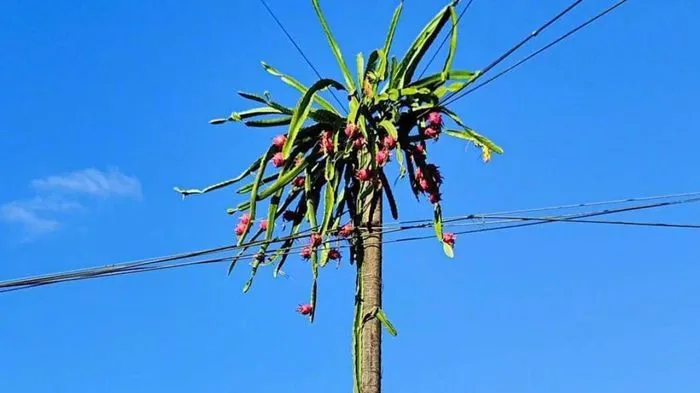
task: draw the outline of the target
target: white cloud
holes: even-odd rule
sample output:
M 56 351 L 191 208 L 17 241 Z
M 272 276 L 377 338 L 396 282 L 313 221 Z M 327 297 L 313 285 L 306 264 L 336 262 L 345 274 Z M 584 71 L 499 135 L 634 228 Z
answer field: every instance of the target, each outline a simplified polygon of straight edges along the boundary
M 13 201 L 0 205 L 0 220 L 6 222 L 19 224 L 29 233 L 34 235 L 47 233 L 54 231 L 60 227 L 60 223 L 57 219 L 46 217 L 47 214 L 50 215 L 84 208 L 80 203 L 73 201 L 68 201 L 53 197 L 35 196 L 33 199 L 21 201 Z
M 76 199 L 79 195 L 94 197 L 125 197 L 140 199 L 142 195 L 140 182 L 136 177 L 128 176 L 115 169 L 103 171 L 91 168 L 48 177 L 31 181 L 31 185 L 36 191 L 34 198 L 11 201 L 0 205 L 0 222 L 19 225 L 32 237 L 52 232 L 62 227 L 61 215 L 77 210 L 85 210 L 83 204 Z
M 111 169 L 106 172 L 90 168 L 63 174 L 50 176 L 42 179 L 36 179 L 31 182 L 32 186 L 43 191 L 49 191 L 69 193 L 79 193 L 102 197 L 113 196 L 119 196 L 130 197 L 138 199 L 141 197 L 141 184 L 137 178 L 125 175 L 116 169 Z
M 51 232 L 59 228 L 60 224 L 57 220 L 40 217 L 35 210 L 18 202 L 12 202 L 0 205 L 0 217 L 4 222 L 15 223 L 22 225 L 27 232 L 34 234 L 41 234 Z
M 83 207 L 81 204 L 75 201 L 69 201 L 56 197 L 35 196 L 33 199 L 22 201 L 14 201 L 5 205 L 11 205 L 18 206 L 31 211 L 41 211 L 62 212 L 79 209 Z

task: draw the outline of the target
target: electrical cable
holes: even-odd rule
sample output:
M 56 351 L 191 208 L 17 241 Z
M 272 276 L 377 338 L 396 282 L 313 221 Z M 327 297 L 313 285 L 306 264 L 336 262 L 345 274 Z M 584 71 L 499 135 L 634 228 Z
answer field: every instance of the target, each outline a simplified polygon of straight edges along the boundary
M 552 217 L 523 217 L 474 215 L 464 216 L 460 219 L 501 219 L 501 222 L 482 222 L 472 223 L 472 225 L 490 225 L 504 222 L 523 221 L 533 221 L 508 225 L 501 225 L 496 227 L 482 228 L 457 232 L 456 234 L 474 233 L 514 228 L 556 222 L 578 222 L 602 224 L 635 225 L 663 227 L 690 228 L 699 229 L 700 225 L 659 223 L 645 223 L 625 221 L 581 220 L 582 218 L 607 215 L 623 212 L 634 211 L 695 202 L 700 202 L 700 198 L 689 198 L 680 200 L 664 202 L 584 213 L 573 214 L 568 216 Z M 0 283 L 1 292 L 13 291 L 19 289 L 25 289 L 54 283 L 117 275 L 160 270 L 214 263 L 234 260 L 232 256 L 195 261 L 149 266 L 130 264 L 124 264 L 117 268 L 113 265 L 109 265 L 110 269 L 91 269 L 79 273 L 74 271 L 62 274 L 47 275 L 17 280 L 6 281 Z M 385 240 L 382 244 L 428 239 L 434 239 L 434 235 Z M 238 255 L 234 258 L 253 258 L 260 257 L 260 253 Z M 150 259 L 157 260 L 174 261 L 173 257 Z M 288 248 L 288 251 L 306 247 L 302 245 Z M 422 224 L 409 228 L 405 228 L 400 230 L 423 228 Z M 196 252 L 178 255 L 201 255 L 201 252 Z M 267 255 L 278 251 L 276 250 L 263 254 Z M 339 246 L 335 248 L 344 248 L 349 246 Z
M 629 0 L 621 0 L 578 26 L 557 38 L 521 60 L 490 78 L 471 88 L 455 97 L 454 95 L 446 98 L 442 105 L 449 105 L 498 79 L 533 58 L 557 44 L 611 12 Z
M 319 79 L 323 79 L 323 78 L 318 70 L 313 64 L 295 40 L 284 26 L 279 19 L 274 13 L 265 0 L 259 0 L 266 10 L 283 32 L 305 61 L 310 67 L 314 72 Z M 329 90 L 329 91 L 342 110 L 347 114 L 347 111 L 344 105 L 333 91 L 334 90 Z
M 571 11 L 584 0 L 576 0 L 571 4 L 531 33 L 494 60 L 481 71 L 477 77 L 473 79 L 470 83 L 473 83 L 507 58 L 525 44 L 553 24 L 562 17 Z M 449 101 L 457 92 L 446 95 L 443 101 Z
M 440 51 L 443 47 L 447 40 L 450 36 L 450 34 L 446 34 L 442 41 L 431 57 L 421 73 L 416 79 L 421 79 Z M 470 0 L 459 14 L 455 28 L 458 26 L 462 18 L 468 10 L 474 0 Z
M 630 198 L 563 205 L 526 209 L 522 209 L 490 213 L 474 214 L 465 216 L 447 217 L 442 221 L 446 224 L 462 220 L 479 218 L 484 219 L 496 215 L 501 215 L 547 211 L 625 203 L 698 196 L 700 192 L 693 192 L 689 193 L 681 193 L 635 198 Z M 265 240 L 244 243 L 239 246 L 230 245 L 161 257 L 137 260 L 137 261 L 105 266 L 100 268 L 80 269 L 67 272 L 60 274 L 67 275 L 75 274 L 79 275 L 92 273 L 103 274 L 121 269 L 151 265 L 171 261 L 183 259 L 242 248 L 248 248 L 266 243 Z M 433 220 L 409 220 L 407 221 L 399 221 L 381 226 L 380 229 L 406 230 L 431 225 Z M 293 236 L 284 236 L 272 239 L 270 243 L 277 243 L 297 239 L 308 236 L 311 230 L 307 229 Z M 50 274 L 34 277 L 38 280 L 52 279 L 54 275 Z
M 519 221 L 552 221 L 563 222 L 586 223 L 598 224 L 621 225 L 632 226 L 655 227 L 680 228 L 691 229 L 700 229 L 700 225 L 696 224 L 663 223 L 657 222 L 643 222 L 625 221 L 603 220 L 597 220 L 575 219 L 567 218 L 545 217 L 531 217 L 517 216 L 513 217 L 501 216 L 490 217 L 490 218 L 497 219 L 505 219 Z
M 628 207 L 629 208 L 610 209 L 589 213 L 582 213 L 574 215 L 564 221 L 569 221 L 575 219 L 579 219 L 606 215 L 625 212 L 642 210 L 682 204 L 700 202 L 700 198 L 692 198 L 683 200 Z M 455 234 L 465 234 L 485 232 L 496 230 L 517 228 L 536 225 L 540 225 L 559 221 L 545 218 L 545 221 L 540 220 L 540 221 L 520 223 L 511 225 L 506 225 L 494 228 L 485 228 L 455 232 Z M 432 239 L 436 236 L 431 235 L 429 236 L 415 237 L 383 242 L 383 244 L 405 241 Z
M 511 210 L 500 211 L 489 213 L 483 213 L 449 217 L 443 220 L 444 223 L 461 220 L 467 218 L 484 218 L 493 216 L 497 216 L 548 211 L 553 211 L 600 206 L 621 204 L 626 203 L 645 202 L 657 200 L 694 197 L 700 196 L 700 191 L 695 192 L 691 192 L 667 194 L 641 197 L 624 198 L 600 201 L 575 203 L 571 204 L 557 205 L 542 207 Z M 431 223 L 432 219 L 420 219 L 418 220 L 407 220 L 388 223 L 382 226 L 382 228 L 393 227 L 402 227 L 403 225 L 421 223 Z

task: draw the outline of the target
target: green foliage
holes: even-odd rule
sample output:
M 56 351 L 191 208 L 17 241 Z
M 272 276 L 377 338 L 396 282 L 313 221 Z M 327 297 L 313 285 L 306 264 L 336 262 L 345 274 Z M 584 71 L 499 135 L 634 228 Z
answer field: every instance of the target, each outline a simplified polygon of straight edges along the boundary
M 399 208 L 386 173 L 386 166 L 396 162 L 400 179 L 407 177 L 410 189 L 418 199 L 425 195 L 433 206 L 435 234 L 448 258 L 454 256 L 453 241 L 444 241 L 440 187 L 443 181 L 437 166 L 429 162 L 428 141 L 438 141 L 441 133 L 472 143 L 482 150 L 484 161 L 488 161 L 493 153 L 502 154 L 503 150 L 489 139 L 470 128 L 449 108 L 443 106 L 445 96 L 463 90 L 479 77 L 479 71 L 453 69 L 457 45 L 457 18 L 454 1 L 439 11 L 427 24 L 400 58 L 390 55 L 403 4 L 399 3 L 392 17 L 387 35 L 381 47 L 373 50 L 366 59 L 361 53 L 356 56 L 356 73 L 351 72 L 322 12 L 319 0 L 311 0 L 328 43 L 341 71 L 343 83 L 330 79 L 320 79 L 308 87 L 292 77 L 263 62 L 264 70 L 301 93 L 298 101 L 292 108 L 274 101 L 269 93 L 237 92 L 243 99 L 254 102 L 254 107 L 211 120 L 210 124 L 241 123 L 250 128 L 287 128 L 276 141 L 238 176 L 202 189 L 174 189 L 183 196 L 206 193 L 233 185 L 254 174 L 252 181 L 239 187 L 237 194 L 248 198 L 226 213 L 246 213 L 250 219 L 240 221 L 236 228 L 238 245 L 242 248 L 231 264 L 230 269 L 252 248 L 257 248 L 251 263 L 251 273 L 243 291 L 250 289 L 259 267 L 274 265 L 274 276 L 283 274 L 282 268 L 289 256 L 303 249 L 312 274 L 310 320 L 314 320 L 319 286 L 319 273 L 337 252 L 330 243 L 340 240 L 337 230 L 349 221 L 357 225 L 366 208 L 366 197 L 374 192 L 386 195 L 393 218 L 399 218 Z M 423 78 L 415 78 L 415 72 L 445 26 L 449 26 L 449 48 L 441 70 Z M 346 109 L 334 107 L 323 95 L 331 88 L 347 94 L 349 114 L 341 115 Z M 250 234 L 252 226 L 262 222 L 256 215 L 261 203 L 267 204 L 266 227 Z M 392 335 L 397 332 L 382 310 L 374 310 L 374 315 Z M 313 234 L 321 239 L 320 245 L 297 241 L 301 235 Z M 357 256 L 362 243 L 350 237 L 351 261 Z M 368 315 L 358 305 L 354 330 L 356 335 L 361 328 L 360 319 Z M 359 338 L 355 337 L 354 348 L 359 348 Z
M 397 336 L 399 334 L 394 326 L 390 321 L 384 311 L 380 308 L 379 307 L 376 311 L 376 317 L 385 328 L 389 334 L 393 336 Z
M 295 144 L 296 139 L 300 131 L 310 112 L 312 101 L 318 92 L 328 87 L 334 87 L 340 90 L 344 89 L 343 85 L 335 81 L 328 79 L 323 79 L 316 82 L 311 88 L 306 91 L 295 108 L 294 113 L 292 117 L 287 136 L 287 141 L 283 147 L 282 152 L 286 160 Z
M 342 53 L 326 21 L 319 4 L 319 0 L 312 0 L 312 3 L 320 22 L 323 30 L 327 38 L 328 42 L 344 76 L 345 82 L 348 88 L 347 91 L 354 91 L 355 87 L 350 70 L 349 69 L 343 58 Z

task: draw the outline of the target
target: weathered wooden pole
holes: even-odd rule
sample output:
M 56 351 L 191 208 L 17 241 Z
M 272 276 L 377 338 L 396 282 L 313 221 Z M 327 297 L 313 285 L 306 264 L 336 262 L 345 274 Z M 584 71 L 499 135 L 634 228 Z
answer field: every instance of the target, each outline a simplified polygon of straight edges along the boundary
M 362 219 L 363 253 L 360 277 L 361 283 L 360 299 L 364 316 L 361 332 L 361 393 L 381 393 L 381 383 L 382 365 L 381 360 L 382 328 L 379 320 L 372 316 L 374 310 L 382 308 L 382 221 L 383 217 L 382 210 L 382 198 L 383 190 L 379 189 L 368 198 L 368 208 L 364 211 Z

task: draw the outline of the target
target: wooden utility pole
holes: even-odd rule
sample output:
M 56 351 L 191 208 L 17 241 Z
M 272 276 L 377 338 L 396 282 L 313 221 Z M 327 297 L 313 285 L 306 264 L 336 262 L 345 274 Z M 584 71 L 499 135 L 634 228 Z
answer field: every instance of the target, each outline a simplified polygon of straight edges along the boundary
M 365 209 L 362 219 L 363 225 L 363 247 L 362 270 L 360 279 L 362 288 L 361 295 L 362 308 L 365 315 L 382 307 L 382 217 L 382 199 L 383 189 L 374 192 L 368 199 L 369 209 Z M 362 344 L 360 356 L 362 365 L 361 376 L 361 393 L 381 393 L 381 375 L 382 371 L 381 362 L 382 327 L 378 318 L 370 318 L 363 323 L 361 332 Z

